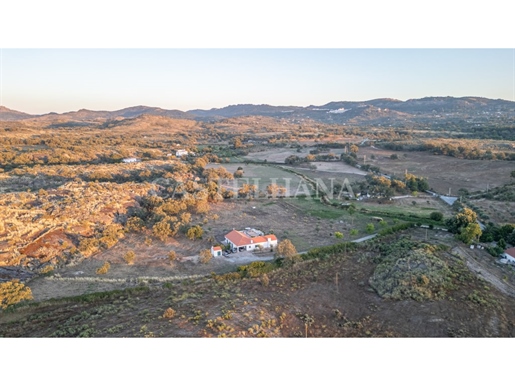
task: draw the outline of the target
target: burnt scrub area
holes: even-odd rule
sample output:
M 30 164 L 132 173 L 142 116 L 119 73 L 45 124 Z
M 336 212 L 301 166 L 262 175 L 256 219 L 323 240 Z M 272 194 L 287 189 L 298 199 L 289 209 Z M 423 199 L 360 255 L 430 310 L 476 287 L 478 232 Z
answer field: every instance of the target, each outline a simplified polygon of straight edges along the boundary
M 128 289 L 16 306 L 0 313 L 0 337 L 24 336 L 85 337 L 105 336 L 120 337 L 390 337 L 453 337 L 514 336 L 515 299 L 501 293 L 474 274 L 460 257 L 452 254 L 449 248 L 410 239 L 407 233 L 365 243 L 340 254 L 322 249 L 315 259 L 286 264 L 257 262 L 235 272 L 167 283 L 147 283 Z M 409 268 L 405 263 L 408 258 L 416 262 Z

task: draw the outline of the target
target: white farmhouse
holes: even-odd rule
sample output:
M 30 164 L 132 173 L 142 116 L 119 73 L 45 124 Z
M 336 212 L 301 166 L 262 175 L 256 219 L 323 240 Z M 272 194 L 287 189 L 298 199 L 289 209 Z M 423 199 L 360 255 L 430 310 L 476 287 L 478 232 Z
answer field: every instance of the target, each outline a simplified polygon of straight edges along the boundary
M 181 157 L 185 155 L 188 155 L 188 151 L 183 149 L 181 149 L 176 151 L 176 157 Z
M 241 231 L 233 230 L 225 236 L 225 242 L 229 244 L 231 248 L 236 249 L 239 251 L 250 251 L 255 250 L 259 246 L 262 248 L 272 248 L 277 246 L 277 238 L 274 234 L 264 235 L 258 235 L 254 236 L 252 232 L 246 231 Z

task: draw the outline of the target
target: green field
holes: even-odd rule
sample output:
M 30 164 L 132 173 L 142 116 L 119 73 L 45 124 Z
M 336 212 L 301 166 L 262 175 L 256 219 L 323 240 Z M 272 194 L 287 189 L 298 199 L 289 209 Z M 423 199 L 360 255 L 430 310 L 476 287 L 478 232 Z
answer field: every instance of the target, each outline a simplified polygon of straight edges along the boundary
M 241 186 L 246 183 L 257 185 L 260 191 L 266 191 L 266 187 L 270 184 L 274 183 L 289 188 L 288 196 L 290 195 L 301 194 L 305 192 L 311 193 L 312 191 L 302 178 L 295 174 L 276 167 L 260 164 L 231 163 L 225 164 L 210 164 L 206 167 L 223 167 L 232 174 L 240 167 L 242 167 L 244 172 L 243 177 L 237 179 L 238 186 Z

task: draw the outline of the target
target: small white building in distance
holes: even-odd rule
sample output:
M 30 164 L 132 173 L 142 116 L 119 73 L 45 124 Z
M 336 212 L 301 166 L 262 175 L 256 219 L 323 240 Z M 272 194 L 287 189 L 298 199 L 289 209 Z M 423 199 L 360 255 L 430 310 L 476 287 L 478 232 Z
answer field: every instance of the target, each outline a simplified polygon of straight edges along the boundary
M 135 158 L 126 158 L 122 159 L 122 162 L 125 163 L 130 163 L 139 162 L 139 159 Z
M 185 155 L 188 155 L 188 151 L 183 149 L 181 149 L 176 151 L 176 157 L 181 157 Z
M 212 246 L 211 248 L 211 252 L 213 257 L 221 256 L 222 254 L 222 248 L 219 246 Z

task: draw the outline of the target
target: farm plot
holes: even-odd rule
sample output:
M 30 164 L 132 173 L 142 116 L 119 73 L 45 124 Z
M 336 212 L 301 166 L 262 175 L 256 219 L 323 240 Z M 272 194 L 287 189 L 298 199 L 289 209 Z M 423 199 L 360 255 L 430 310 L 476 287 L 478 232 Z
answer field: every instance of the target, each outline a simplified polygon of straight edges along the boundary
M 431 154 L 427 152 L 398 152 L 368 147 L 359 149 L 358 156 L 360 160 L 365 154 L 367 163 L 377 166 L 385 173 L 401 176 L 407 171 L 418 176 L 427 177 L 431 189 L 441 194 L 447 194 L 451 188 L 451 193 L 455 193 L 462 188 L 472 192 L 486 190 L 487 185 L 491 188 L 504 185 L 510 181 L 510 173 L 515 167 L 514 162 L 495 160 L 471 160 Z M 391 154 L 397 154 L 398 160 L 390 159 Z
M 300 153 L 296 149 L 283 148 L 279 148 L 256 152 L 251 152 L 243 158 L 256 161 L 265 161 L 279 163 L 284 163 L 286 158 L 292 155 L 295 155 L 299 157 L 306 157 L 309 153 L 310 148 L 302 148 Z
M 236 191 L 244 184 L 248 184 L 257 185 L 259 191 L 266 192 L 266 187 L 270 184 L 274 183 L 278 185 L 286 187 L 287 191 L 285 196 L 289 196 L 302 193 L 306 190 L 307 185 L 301 177 L 289 172 L 273 166 L 238 163 L 234 163 L 230 164 L 210 164 L 206 167 L 217 167 L 221 166 L 231 173 L 234 173 L 239 167 L 243 168 L 243 178 L 237 178 L 233 181 L 227 181 L 227 183 L 224 187 Z
M 415 215 L 415 216 L 428 218 L 432 212 L 441 212 L 447 217 L 453 214 L 452 208 L 439 199 L 429 196 L 421 196 L 417 197 L 410 197 L 399 199 L 394 199 L 390 201 L 381 202 L 374 200 L 364 201 L 360 201 L 355 204 L 358 209 L 364 209 L 372 211 L 379 211 L 388 213 L 393 216 L 402 214 Z
M 470 200 L 470 203 L 479 209 L 483 219 L 497 223 L 504 224 L 511 224 L 515 223 L 515 202 L 503 201 L 490 200 L 484 199 L 479 199 L 477 200 Z

